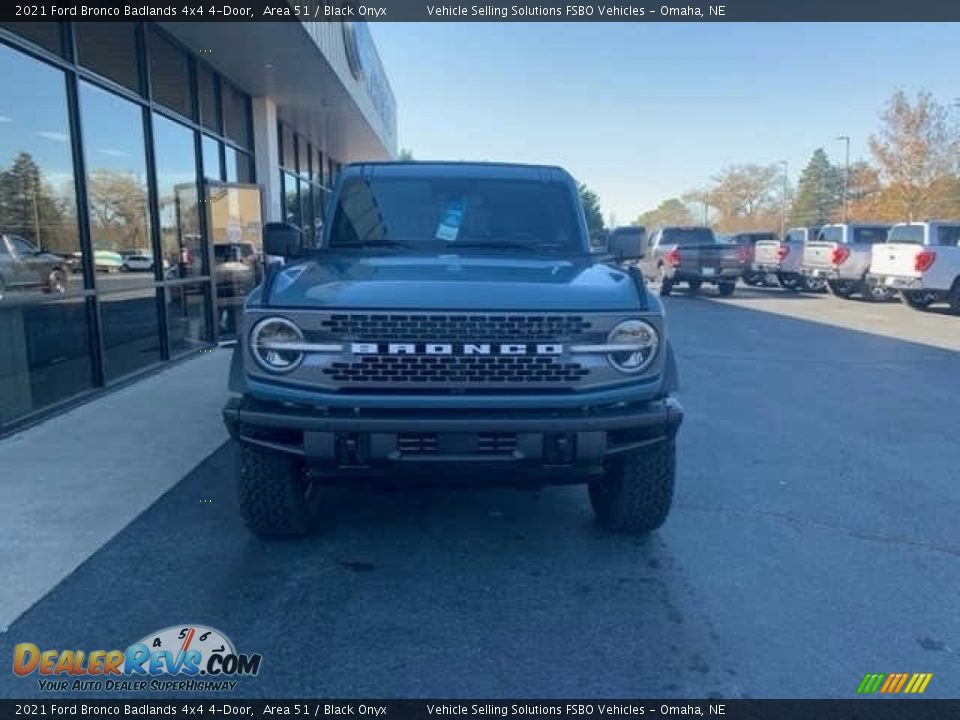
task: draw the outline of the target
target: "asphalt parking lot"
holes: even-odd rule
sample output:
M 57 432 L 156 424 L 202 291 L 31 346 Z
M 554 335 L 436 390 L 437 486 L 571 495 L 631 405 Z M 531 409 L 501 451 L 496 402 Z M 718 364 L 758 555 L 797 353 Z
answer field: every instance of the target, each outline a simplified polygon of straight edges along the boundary
M 301 541 L 265 543 L 249 535 L 238 520 L 233 491 L 234 457 L 229 446 L 220 448 L 0 634 L 0 652 L 23 640 L 55 648 L 117 648 L 160 628 L 192 621 L 222 629 L 243 652 L 263 653 L 261 675 L 244 680 L 240 697 L 851 697 L 866 672 L 931 672 L 926 697 L 960 697 L 960 619 L 956 607 L 960 560 L 960 438 L 957 421 L 960 387 L 960 317 L 820 296 L 794 296 L 777 289 L 739 289 L 734 297 L 721 300 L 709 289 L 694 297 L 681 290 L 666 300 L 687 418 L 679 439 L 678 488 L 674 511 L 663 529 L 646 539 L 607 536 L 595 527 L 583 487 L 534 492 L 435 489 L 376 495 L 344 490 L 330 491 L 322 533 Z M 35 681 L 0 672 L 0 696 L 40 696 Z

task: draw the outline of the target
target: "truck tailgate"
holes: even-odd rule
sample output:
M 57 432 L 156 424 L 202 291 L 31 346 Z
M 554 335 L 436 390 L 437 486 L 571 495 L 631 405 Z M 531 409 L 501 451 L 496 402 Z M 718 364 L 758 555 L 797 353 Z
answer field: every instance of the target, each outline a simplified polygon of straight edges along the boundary
M 832 242 L 815 241 L 806 243 L 804 248 L 803 261 L 803 265 L 807 267 L 825 269 L 829 269 L 833 267 L 833 252 L 839 244 Z
M 680 260 L 678 270 L 685 273 L 700 274 L 702 270 L 704 275 L 718 274 L 723 270 L 741 269 L 742 265 L 738 257 L 738 247 L 731 245 L 723 245 L 719 244 L 679 248 Z
M 870 271 L 872 274 L 907 277 L 920 277 L 921 273 L 915 268 L 915 259 L 917 254 L 923 250 L 923 246 L 912 243 L 879 243 L 872 246 Z
M 764 265 L 776 265 L 780 263 L 779 252 L 781 245 L 779 241 L 764 240 L 756 242 L 754 250 L 754 263 Z

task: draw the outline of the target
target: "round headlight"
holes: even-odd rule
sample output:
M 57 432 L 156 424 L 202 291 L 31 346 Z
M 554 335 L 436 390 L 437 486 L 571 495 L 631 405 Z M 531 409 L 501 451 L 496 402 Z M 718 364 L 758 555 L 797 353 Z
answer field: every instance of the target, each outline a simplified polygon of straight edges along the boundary
M 252 355 L 259 365 L 270 372 L 280 373 L 292 371 L 302 362 L 305 354 L 294 346 L 304 342 L 303 333 L 295 324 L 283 318 L 274 317 L 259 321 L 253 328 L 250 335 L 250 347 Z
M 655 359 L 659 345 L 659 336 L 657 330 L 650 324 L 641 320 L 628 320 L 617 325 L 610 333 L 608 337 L 608 344 L 631 346 L 622 352 L 615 352 L 607 355 L 612 366 L 621 372 L 635 374 L 646 370 Z

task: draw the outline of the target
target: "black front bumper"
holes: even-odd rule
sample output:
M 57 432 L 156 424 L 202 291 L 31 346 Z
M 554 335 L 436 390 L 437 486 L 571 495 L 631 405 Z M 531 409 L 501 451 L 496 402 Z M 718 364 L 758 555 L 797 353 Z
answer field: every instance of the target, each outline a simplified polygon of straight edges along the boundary
M 444 464 L 462 469 L 470 467 L 531 471 L 539 469 L 559 483 L 565 476 L 599 472 L 606 457 L 673 439 L 684 417 L 681 405 L 673 398 L 638 404 L 623 404 L 566 411 L 480 411 L 474 410 L 448 411 L 413 409 L 406 411 L 374 410 L 338 411 L 266 403 L 246 397 L 234 397 L 226 404 L 222 415 L 232 438 L 240 443 L 266 450 L 300 456 L 314 474 L 334 476 L 418 471 Z

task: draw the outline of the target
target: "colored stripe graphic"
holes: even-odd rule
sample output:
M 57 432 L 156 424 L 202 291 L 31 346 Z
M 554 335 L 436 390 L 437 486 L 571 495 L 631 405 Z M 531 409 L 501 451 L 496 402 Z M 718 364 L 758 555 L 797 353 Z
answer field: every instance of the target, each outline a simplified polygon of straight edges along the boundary
M 932 673 L 895 673 L 887 674 L 867 673 L 857 688 L 857 694 L 870 694 L 874 693 L 893 694 L 903 693 L 908 694 L 923 694 L 933 677 Z

